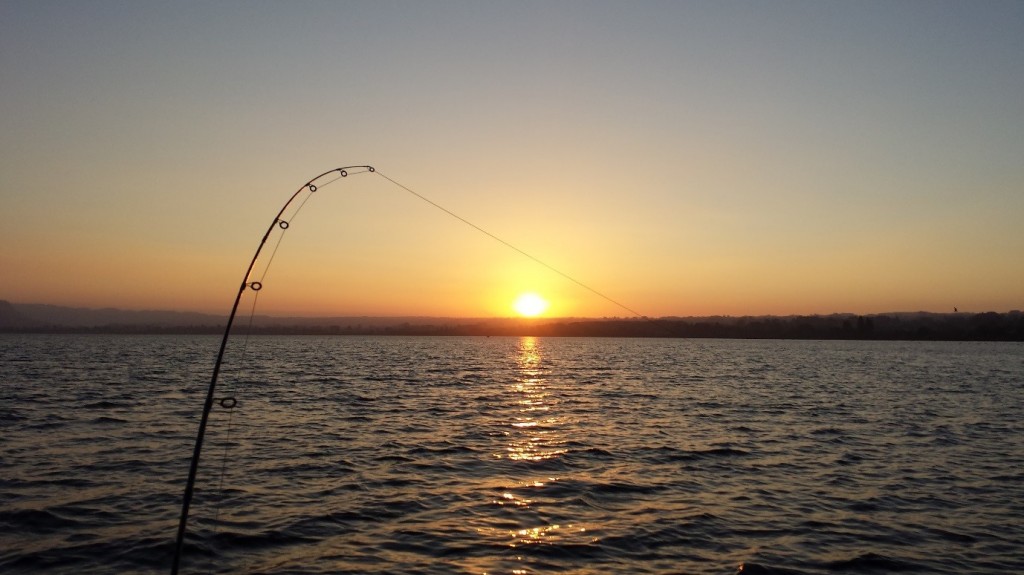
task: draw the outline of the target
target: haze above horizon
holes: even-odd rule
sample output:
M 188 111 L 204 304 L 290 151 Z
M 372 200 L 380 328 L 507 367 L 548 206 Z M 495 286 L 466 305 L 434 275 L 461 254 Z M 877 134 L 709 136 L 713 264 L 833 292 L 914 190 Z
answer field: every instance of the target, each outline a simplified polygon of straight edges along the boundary
M 346 164 L 368 164 L 555 269 L 648 316 L 771 315 L 969 310 L 1002 312 L 1022 308 L 1024 177 L 1024 2 L 747 2 L 287 3 L 220 2 L 207 4 L 23 1 L 0 3 L 0 193 L 6 222 L 0 228 L 0 298 L 11 302 L 226 313 L 258 241 L 287 197 L 317 173 Z M 357 173 L 311 196 L 276 252 L 255 313 L 274 315 L 508 317 L 523 293 L 538 294 L 551 317 L 625 316 L 621 308 L 370 174 Z

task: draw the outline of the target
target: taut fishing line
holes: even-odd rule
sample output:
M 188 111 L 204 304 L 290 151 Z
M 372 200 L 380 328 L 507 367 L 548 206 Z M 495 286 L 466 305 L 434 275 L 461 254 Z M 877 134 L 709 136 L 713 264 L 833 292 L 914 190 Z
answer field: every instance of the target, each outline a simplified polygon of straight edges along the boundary
M 227 435 L 219 482 L 222 486 L 231 438 L 232 413 L 238 402 L 233 390 L 223 397 L 217 398 L 216 389 L 228 342 L 243 294 L 249 289 L 255 293 L 249 315 L 248 325 L 241 351 L 243 359 L 253 324 L 257 300 L 264 281 L 286 231 L 311 196 L 321 188 L 353 174 L 375 173 L 395 186 L 536 263 L 637 317 L 646 318 L 642 314 L 610 297 L 453 212 L 406 186 L 366 165 L 358 165 L 332 169 L 317 176 L 302 185 L 288 200 L 274 218 L 261 240 L 245 273 L 228 318 L 213 370 L 198 428 L 184 494 L 171 570 L 172 575 L 176 575 L 180 568 L 190 508 L 194 493 L 196 477 L 210 413 L 215 402 L 228 412 Z M 254 276 L 254 269 L 271 234 L 276 229 L 280 231 L 261 273 Z M 290 212 L 292 205 L 303 192 L 308 192 Z M 221 508 L 217 505 L 216 512 L 218 517 Z M 218 523 L 216 516 L 213 522 Z
M 645 317 L 645 316 L 571 276 L 528 253 L 499 237 L 454 213 L 402 184 L 379 172 L 375 172 L 380 176 L 423 201 L 507 247 L 513 250 L 540 265 L 570 281 L 638 317 Z

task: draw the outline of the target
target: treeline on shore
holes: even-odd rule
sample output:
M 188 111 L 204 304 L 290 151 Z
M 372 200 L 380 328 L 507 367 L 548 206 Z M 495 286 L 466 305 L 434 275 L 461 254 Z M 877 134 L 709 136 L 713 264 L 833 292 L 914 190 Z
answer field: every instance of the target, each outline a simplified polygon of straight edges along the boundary
M 256 335 L 357 335 L 613 337 L 737 338 L 754 339 L 935 340 L 958 341 L 1024 341 L 1024 313 L 1014 311 L 1006 313 L 997 312 L 940 314 L 928 313 L 866 315 L 835 314 L 825 316 L 669 318 L 540 320 L 475 320 L 470 323 L 443 323 L 351 324 L 300 325 L 272 324 L 235 328 Z M 9 333 L 201 334 L 222 334 L 224 325 L 109 324 L 84 327 L 41 325 L 0 328 Z

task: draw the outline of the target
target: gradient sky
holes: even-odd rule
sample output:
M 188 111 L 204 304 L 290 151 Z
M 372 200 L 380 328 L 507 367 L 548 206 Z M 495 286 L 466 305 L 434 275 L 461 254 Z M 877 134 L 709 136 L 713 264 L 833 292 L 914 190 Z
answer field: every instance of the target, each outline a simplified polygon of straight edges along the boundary
M 277 210 L 303 182 L 332 167 L 365 163 L 619 302 L 647 315 L 870 313 L 893 311 L 1008 311 L 1024 304 L 1024 2 L 863 1 L 851 2 L 447 2 L 192 2 L 3 0 L 0 4 L 0 298 L 18 303 L 227 312 L 250 257 Z M 333 184 L 307 203 L 277 252 L 257 311 L 284 314 L 508 316 L 515 294 L 532 289 L 551 300 L 550 316 L 628 316 L 630 314 L 446 215 L 376 175 L 362 174 Z

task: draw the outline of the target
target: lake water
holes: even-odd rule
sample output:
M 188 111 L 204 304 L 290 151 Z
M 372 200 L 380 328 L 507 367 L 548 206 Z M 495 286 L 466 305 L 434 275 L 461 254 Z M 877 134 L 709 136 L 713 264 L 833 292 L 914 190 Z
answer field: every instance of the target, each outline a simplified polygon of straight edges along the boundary
M 237 398 L 235 409 L 214 408 L 189 525 L 183 573 L 624 574 L 715 573 L 1017 573 L 1024 569 L 1024 345 L 1009 343 L 854 342 L 547 338 L 234 337 L 217 396 Z M 0 344 L 0 573 L 167 573 L 192 444 L 219 337 L 2 335 Z

